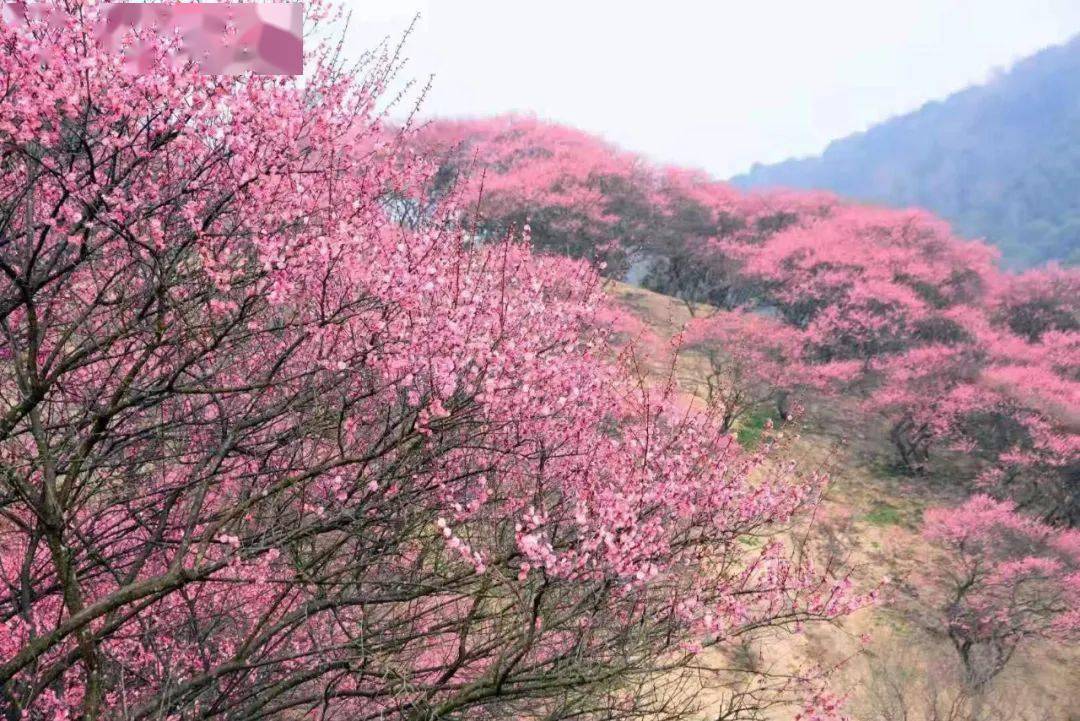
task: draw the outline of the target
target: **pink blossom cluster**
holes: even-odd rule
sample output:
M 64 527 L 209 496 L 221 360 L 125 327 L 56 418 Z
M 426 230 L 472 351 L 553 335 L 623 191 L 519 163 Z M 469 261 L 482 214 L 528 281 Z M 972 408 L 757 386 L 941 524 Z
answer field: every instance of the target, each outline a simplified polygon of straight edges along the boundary
M 982 487 L 1025 501 L 1036 501 L 1048 514 L 1076 523 L 1080 510 L 1070 505 L 1063 475 L 1076 456 L 1078 338 L 1077 271 L 1053 267 L 1013 275 L 996 269 L 996 252 L 985 243 L 959 240 L 944 222 L 919 210 L 893 210 L 849 204 L 827 194 L 780 192 L 746 194 L 697 172 L 651 166 L 597 139 L 574 130 L 521 117 L 432 123 L 418 134 L 417 146 L 436 157 L 443 170 L 470 179 L 459 191 L 491 229 L 531 223 L 536 246 L 568 254 L 612 260 L 604 272 L 636 279 L 652 289 L 721 309 L 713 321 L 695 320 L 687 340 L 715 366 L 711 397 L 729 410 L 729 424 L 746 408 L 773 399 L 788 403 L 791 385 L 810 383 L 820 390 L 838 390 L 852 384 L 865 394 L 865 408 L 888 417 L 901 464 L 909 470 L 924 470 L 933 448 L 944 446 L 979 456 Z
M 398 66 L 393 55 L 373 55 L 365 76 L 341 72 L 331 46 L 312 50 L 305 80 L 252 76 L 215 77 L 178 71 L 158 47 L 147 74 L 131 75 L 119 59 L 86 40 L 97 17 L 89 2 L 64 25 L 1 26 L 0 210 L 3 214 L 0 399 L 0 713 L 28 719 L 103 718 L 417 718 L 475 713 L 507 718 L 606 692 L 615 672 L 626 683 L 679 665 L 686 644 L 720 643 L 764 627 L 792 627 L 842 615 L 870 601 L 840 568 L 815 564 L 784 541 L 788 528 L 819 501 L 825 479 L 772 469 L 764 451 L 744 453 L 712 410 L 686 412 L 673 386 L 646 384 L 611 339 L 621 328 L 593 267 L 469 224 L 469 207 L 453 194 L 424 207 L 439 169 L 410 150 L 410 133 L 381 123 L 380 99 Z M 565 187 L 557 198 L 581 210 L 580 221 L 609 222 L 586 187 Z M 512 137 L 514 159 L 544 158 L 542 151 Z M 645 715 L 648 696 L 625 695 Z
M 971 681 L 978 686 L 1000 671 L 1017 646 L 1032 638 L 1075 639 L 1080 632 L 1080 531 L 1049 526 L 1018 512 L 1011 501 L 997 501 L 987 495 L 976 495 L 958 507 L 928 509 L 924 515 L 924 535 L 941 546 L 945 553 L 938 571 L 946 632 L 959 651 Z

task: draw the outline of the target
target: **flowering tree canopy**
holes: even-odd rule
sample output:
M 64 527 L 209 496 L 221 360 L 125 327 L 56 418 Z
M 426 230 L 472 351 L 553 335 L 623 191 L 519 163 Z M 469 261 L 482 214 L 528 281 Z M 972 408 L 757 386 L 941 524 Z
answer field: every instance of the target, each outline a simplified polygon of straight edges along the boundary
M 420 152 L 441 162 L 434 191 L 437 197 L 455 192 L 465 199 L 463 211 L 476 215 L 476 226 L 483 232 L 498 237 L 510 230 L 529 226 L 534 244 L 542 249 L 610 265 L 610 274 L 624 274 L 636 241 L 640 243 L 650 179 L 638 159 L 575 129 L 540 122 L 526 116 L 507 116 L 488 120 L 431 122 L 420 128 L 412 143 Z
M 1002 669 L 1019 646 L 1034 637 L 1075 638 L 1080 632 L 1080 531 L 1055 529 L 1017 513 L 1012 503 L 997 501 L 979 494 L 957 508 L 934 508 L 924 514 L 924 534 L 943 548 L 946 555 L 938 569 L 943 599 L 942 614 L 944 629 L 962 661 L 968 683 L 977 688 L 985 685 Z
M 981 465 L 974 479 L 983 490 L 1011 497 L 1059 522 L 1080 523 L 1077 457 L 1080 306 L 1080 273 L 1054 266 L 1013 276 L 996 268 L 997 252 L 985 243 L 958 239 L 945 223 L 922 211 L 885 209 L 847 203 L 829 194 L 784 192 L 746 194 L 696 172 L 652 166 L 580 132 L 518 116 L 486 120 L 431 123 L 419 136 L 418 147 L 458 148 L 458 155 L 440 155 L 443 171 L 456 173 L 470 164 L 479 170 L 462 196 L 498 229 L 541 218 L 537 245 L 582 257 L 615 259 L 603 272 L 689 301 L 710 304 L 724 313 L 688 328 L 691 345 L 722 364 L 713 368 L 714 400 L 724 395 L 733 409 L 785 395 L 785 385 L 806 383 L 816 373 L 821 390 L 834 387 L 821 379 L 856 381 L 868 410 L 886 416 L 902 469 L 923 472 L 935 447 L 948 447 L 976 455 Z M 552 219 L 574 223 L 558 231 Z
M 845 574 L 815 564 L 783 541 L 785 527 L 818 499 L 824 478 L 798 479 L 742 452 L 710 412 L 685 413 L 668 387 L 651 388 L 619 361 L 604 329 L 612 325 L 595 270 L 580 261 L 544 256 L 501 236 L 482 242 L 453 194 L 403 224 L 402 205 L 430 196 L 436 169 L 405 149 L 410 139 L 379 124 L 379 100 L 396 67 L 393 54 L 374 54 L 358 76 L 322 48 L 309 55 L 307 78 L 210 77 L 151 56 L 147 74 L 131 75 L 120 58 L 85 42 L 96 6 L 73 4 L 63 24 L 0 25 L 0 400 L 0 711 L 25 719 L 280 718 L 311 713 L 325 719 L 507 718 L 527 710 L 551 718 L 676 718 L 686 702 L 662 683 L 697 649 L 773 627 L 837 617 L 864 603 Z M 332 9 L 315 5 L 308 19 L 323 20 Z
M 684 348 L 703 355 L 709 367 L 705 377 L 707 399 L 719 412 L 725 430 L 744 413 L 769 403 L 775 403 L 777 412 L 783 420 L 790 420 L 796 409 L 790 394 L 801 386 L 825 390 L 834 382 L 852 374 L 851 364 L 837 363 L 825 365 L 805 363 L 807 340 L 806 333 L 782 322 L 756 313 L 738 311 L 719 311 L 709 316 L 695 319 L 689 323 L 682 338 Z

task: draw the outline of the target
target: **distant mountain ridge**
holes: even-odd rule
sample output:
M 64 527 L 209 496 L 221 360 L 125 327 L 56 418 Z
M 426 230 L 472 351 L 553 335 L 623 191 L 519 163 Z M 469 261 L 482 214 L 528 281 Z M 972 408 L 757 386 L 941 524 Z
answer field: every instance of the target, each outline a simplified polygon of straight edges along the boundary
M 900 116 L 831 143 L 821 156 L 756 166 L 730 181 L 741 188 L 781 187 L 830 190 L 852 198 L 898 206 L 924 207 L 949 220 L 960 234 L 984 239 L 1000 248 L 1006 267 L 1027 267 L 1055 259 L 1071 265 L 1080 262 L 1080 34 L 1063 45 L 1050 47 L 1015 64 L 1007 73 Z

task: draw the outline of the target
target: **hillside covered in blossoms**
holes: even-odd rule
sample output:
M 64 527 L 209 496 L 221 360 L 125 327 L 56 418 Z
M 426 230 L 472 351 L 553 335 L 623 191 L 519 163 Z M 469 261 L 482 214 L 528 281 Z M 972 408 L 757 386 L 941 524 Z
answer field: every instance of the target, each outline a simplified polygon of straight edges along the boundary
M 305 76 L 207 74 L 174 58 L 178 37 L 143 33 L 139 69 L 92 40 L 102 6 L 73 2 L 59 21 L 28 12 L 0 25 L 0 612 L 0 718 L 24 721 L 505 719 L 599 721 L 1071 718 L 1080 624 L 1080 273 L 1054 265 L 1008 273 L 990 245 L 960 238 L 930 212 L 865 206 L 827 193 L 748 193 L 691 171 L 655 166 L 583 132 L 528 117 L 390 122 L 402 54 L 387 44 L 349 65 L 332 32 L 340 7 L 309 3 Z
M 823 193 L 745 193 L 696 173 L 651 166 L 588 135 L 528 118 L 505 117 L 488 121 L 432 122 L 418 134 L 417 147 L 441 160 L 438 194 L 463 194 L 481 232 L 495 235 L 528 227 L 533 245 L 544 253 L 588 258 L 607 276 L 709 308 L 688 326 L 684 340 L 690 347 L 716 348 L 717 364 L 738 366 L 716 374 L 726 379 L 715 400 L 732 421 L 761 398 L 788 398 L 799 386 L 859 396 L 868 412 L 887 416 L 898 466 L 917 474 L 936 448 L 954 448 L 982 461 L 972 482 L 1072 525 L 1079 521 L 1077 413 L 1080 397 L 1076 365 L 1080 325 L 1080 271 L 1052 266 L 1019 273 L 1000 270 L 997 251 L 984 243 L 954 236 L 947 224 L 921 209 L 895 210 L 862 205 Z M 734 374 L 750 387 L 744 392 L 727 388 Z
M 1075 639 L 1078 583 L 1075 549 L 1080 507 L 1080 271 L 1052 264 L 1022 272 L 1003 270 L 995 247 L 956 236 L 947 223 L 922 210 L 873 207 L 826 193 L 744 192 L 695 172 L 652 165 L 593 136 L 528 117 L 502 117 L 485 120 L 433 121 L 418 132 L 416 148 L 439 163 L 439 182 L 429 197 L 463 196 L 481 236 L 526 229 L 539 253 L 590 259 L 603 275 L 665 296 L 684 307 L 647 331 L 626 323 L 623 333 L 671 364 L 690 358 L 690 369 L 682 371 L 682 388 L 715 412 L 722 428 L 751 439 L 762 422 L 812 437 L 858 437 L 874 461 L 859 490 L 877 493 L 897 479 L 924 499 L 925 521 L 912 523 L 948 570 L 939 578 L 916 577 L 891 605 L 947 638 L 959 656 L 961 682 L 948 703 L 969 703 L 985 693 L 1016 651 L 1035 638 Z M 955 713 L 1017 719 L 1017 711 L 978 705 Z M 929 614 L 906 607 L 936 593 L 947 601 Z M 932 718 L 941 708 L 905 698 L 907 712 Z M 670 344 L 658 350 L 652 333 L 659 327 Z M 944 497 L 952 507 L 929 507 Z

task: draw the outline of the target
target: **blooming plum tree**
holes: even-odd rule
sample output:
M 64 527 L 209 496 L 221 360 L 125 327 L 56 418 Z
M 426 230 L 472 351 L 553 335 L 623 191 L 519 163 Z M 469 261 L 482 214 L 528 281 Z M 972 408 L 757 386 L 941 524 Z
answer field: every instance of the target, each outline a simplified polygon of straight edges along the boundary
M 993 265 L 997 254 L 986 244 L 961 240 L 941 221 L 921 211 L 883 209 L 845 203 L 828 194 L 777 192 L 747 195 L 700 173 L 650 166 L 584 133 L 513 116 L 488 121 L 434 122 L 420 134 L 420 148 L 457 147 L 459 153 L 439 156 L 443 175 L 476 168 L 460 197 L 479 207 L 492 234 L 531 218 L 536 245 L 579 256 L 612 260 L 605 273 L 633 281 L 686 301 L 693 315 L 704 302 L 728 313 L 727 327 L 709 341 L 706 320 L 693 329 L 699 350 L 711 346 L 713 360 L 757 374 L 748 387 L 746 374 L 713 372 L 714 400 L 723 396 L 735 415 L 756 397 L 784 398 L 784 389 L 767 379 L 804 383 L 806 372 L 858 381 L 849 387 L 867 395 L 866 408 L 886 414 L 902 468 L 925 471 L 934 446 L 948 446 L 977 456 L 982 489 L 1040 507 L 1047 517 L 1072 524 L 1080 520 L 1076 459 L 1078 353 L 1074 335 L 1080 327 L 1076 271 L 1054 267 L 1018 275 L 1003 274 Z M 749 312 L 777 317 L 773 337 L 755 336 L 751 328 L 765 321 L 735 317 Z M 799 354 L 779 348 L 797 334 Z M 739 342 L 738 324 L 756 341 Z M 748 356 L 736 362 L 736 345 Z
M 463 211 L 475 213 L 477 228 L 485 235 L 501 238 L 507 231 L 529 226 L 535 247 L 605 264 L 607 274 L 621 278 L 626 271 L 637 244 L 642 240 L 644 214 L 648 213 L 649 175 L 640 160 L 580 131 L 563 126 L 544 123 L 528 116 L 506 116 L 480 121 L 436 121 L 423 126 L 411 142 L 423 155 L 439 159 L 440 166 L 435 196 L 447 195 L 452 189 L 463 199 Z
M 1080 354 L 1076 333 L 1046 332 L 1039 343 L 1031 343 L 1005 329 L 991 326 L 984 315 L 966 313 L 953 315 L 964 329 L 965 342 L 949 345 L 937 344 L 919 347 L 880 361 L 881 383 L 867 401 L 869 408 L 884 412 L 892 421 L 891 437 L 906 468 L 918 470 L 927 462 L 932 444 L 943 444 L 981 459 L 983 467 L 975 481 L 984 491 L 1008 497 L 1052 520 L 1072 525 L 1080 521 L 1075 475 L 1080 433 L 1074 410 L 1080 400 L 1076 371 Z
M 777 413 L 784 420 L 790 420 L 793 412 L 791 393 L 800 387 L 813 387 L 824 391 L 845 372 L 834 364 L 828 367 L 805 364 L 803 357 L 807 334 L 778 320 L 755 313 L 737 310 L 716 312 L 710 316 L 692 320 L 685 330 L 683 338 L 684 349 L 703 355 L 709 366 L 704 377 L 708 402 L 716 407 L 724 430 L 728 430 L 738 418 L 766 404 L 775 404 Z
M 819 497 L 823 481 L 763 468 L 763 457 L 743 454 L 711 413 L 685 413 L 670 387 L 651 388 L 610 358 L 607 313 L 595 270 L 570 259 L 536 256 L 525 244 L 504 240 L 477 244 L 458 204 L 437 204 L 402 226 L 400 201 L 424 197 L 435 171 L 378 122 L 380 97 L 397 67 L 393 54 L 374 54 L 362 77 L 346 71 L 326 45 L 310 52 L 305 80 L 251 76 L 212 77 L 164 61 L 168 41 L 152 39 L 146 74 L 131 75 L 123 61 L 87 42 L 99 6 L 71 3 L 63 22 L 26 21 L 0 25 L 0 411 L 0 709 L 6 717 L 31 719 L 264 718 L 380 719 L 505 718 L 527 712 L 551 718 L 676 718 L 686 709 L 662 684 L 702 644 L 722 644 L 762 629 L 836 617 L 865 602 L 842 571 L 817 567 L 784 543 L 782 530 Z M 308 4 L 308 20 L 325 20 L 333 8 Z M 751 535 L 767 539 L 754 549 L 740 542 Z
M 985 685 L 1005 667 L 1019 646 L 1036 637 L 1073 638 L 1080 632 L 1080 531 L 1055 529 L 1017 513 L 1013 504 L 978 494 L 959 507 L 929 509 L 924 516 L 924 535 L 941 546 L 945 553 L 937 578 L 943 598 L 941 621 L 963 664 L 968 684 L 977 690 Z
M 1045 268 L 1032 270 L 1021 274 L 1004 277 L 999 284 L 995 299 L 996 313 L 1002 322 L 1015 334 L 1035 343 L 1048 331 L 1070 332 L 1080 330 L 1080 270 L 1050 265 Z
M 948 335 L 954 326 L 942 323 L 940 312 L 978 299 L 988 276 L 993 274 L 993 253 L 986 245 L 962 242 L 953 237 L 945 224 L 921 212 L 838 206 L 828 213 L 782 231 L 763 244 L 742 247 L 746 273 L 761 278 L 765 284 L 765 300 L 776 305 L 788 322 L 808 331 L 819 356 L 824 360 L 857 359 L 870 363 L 874 358 Z

